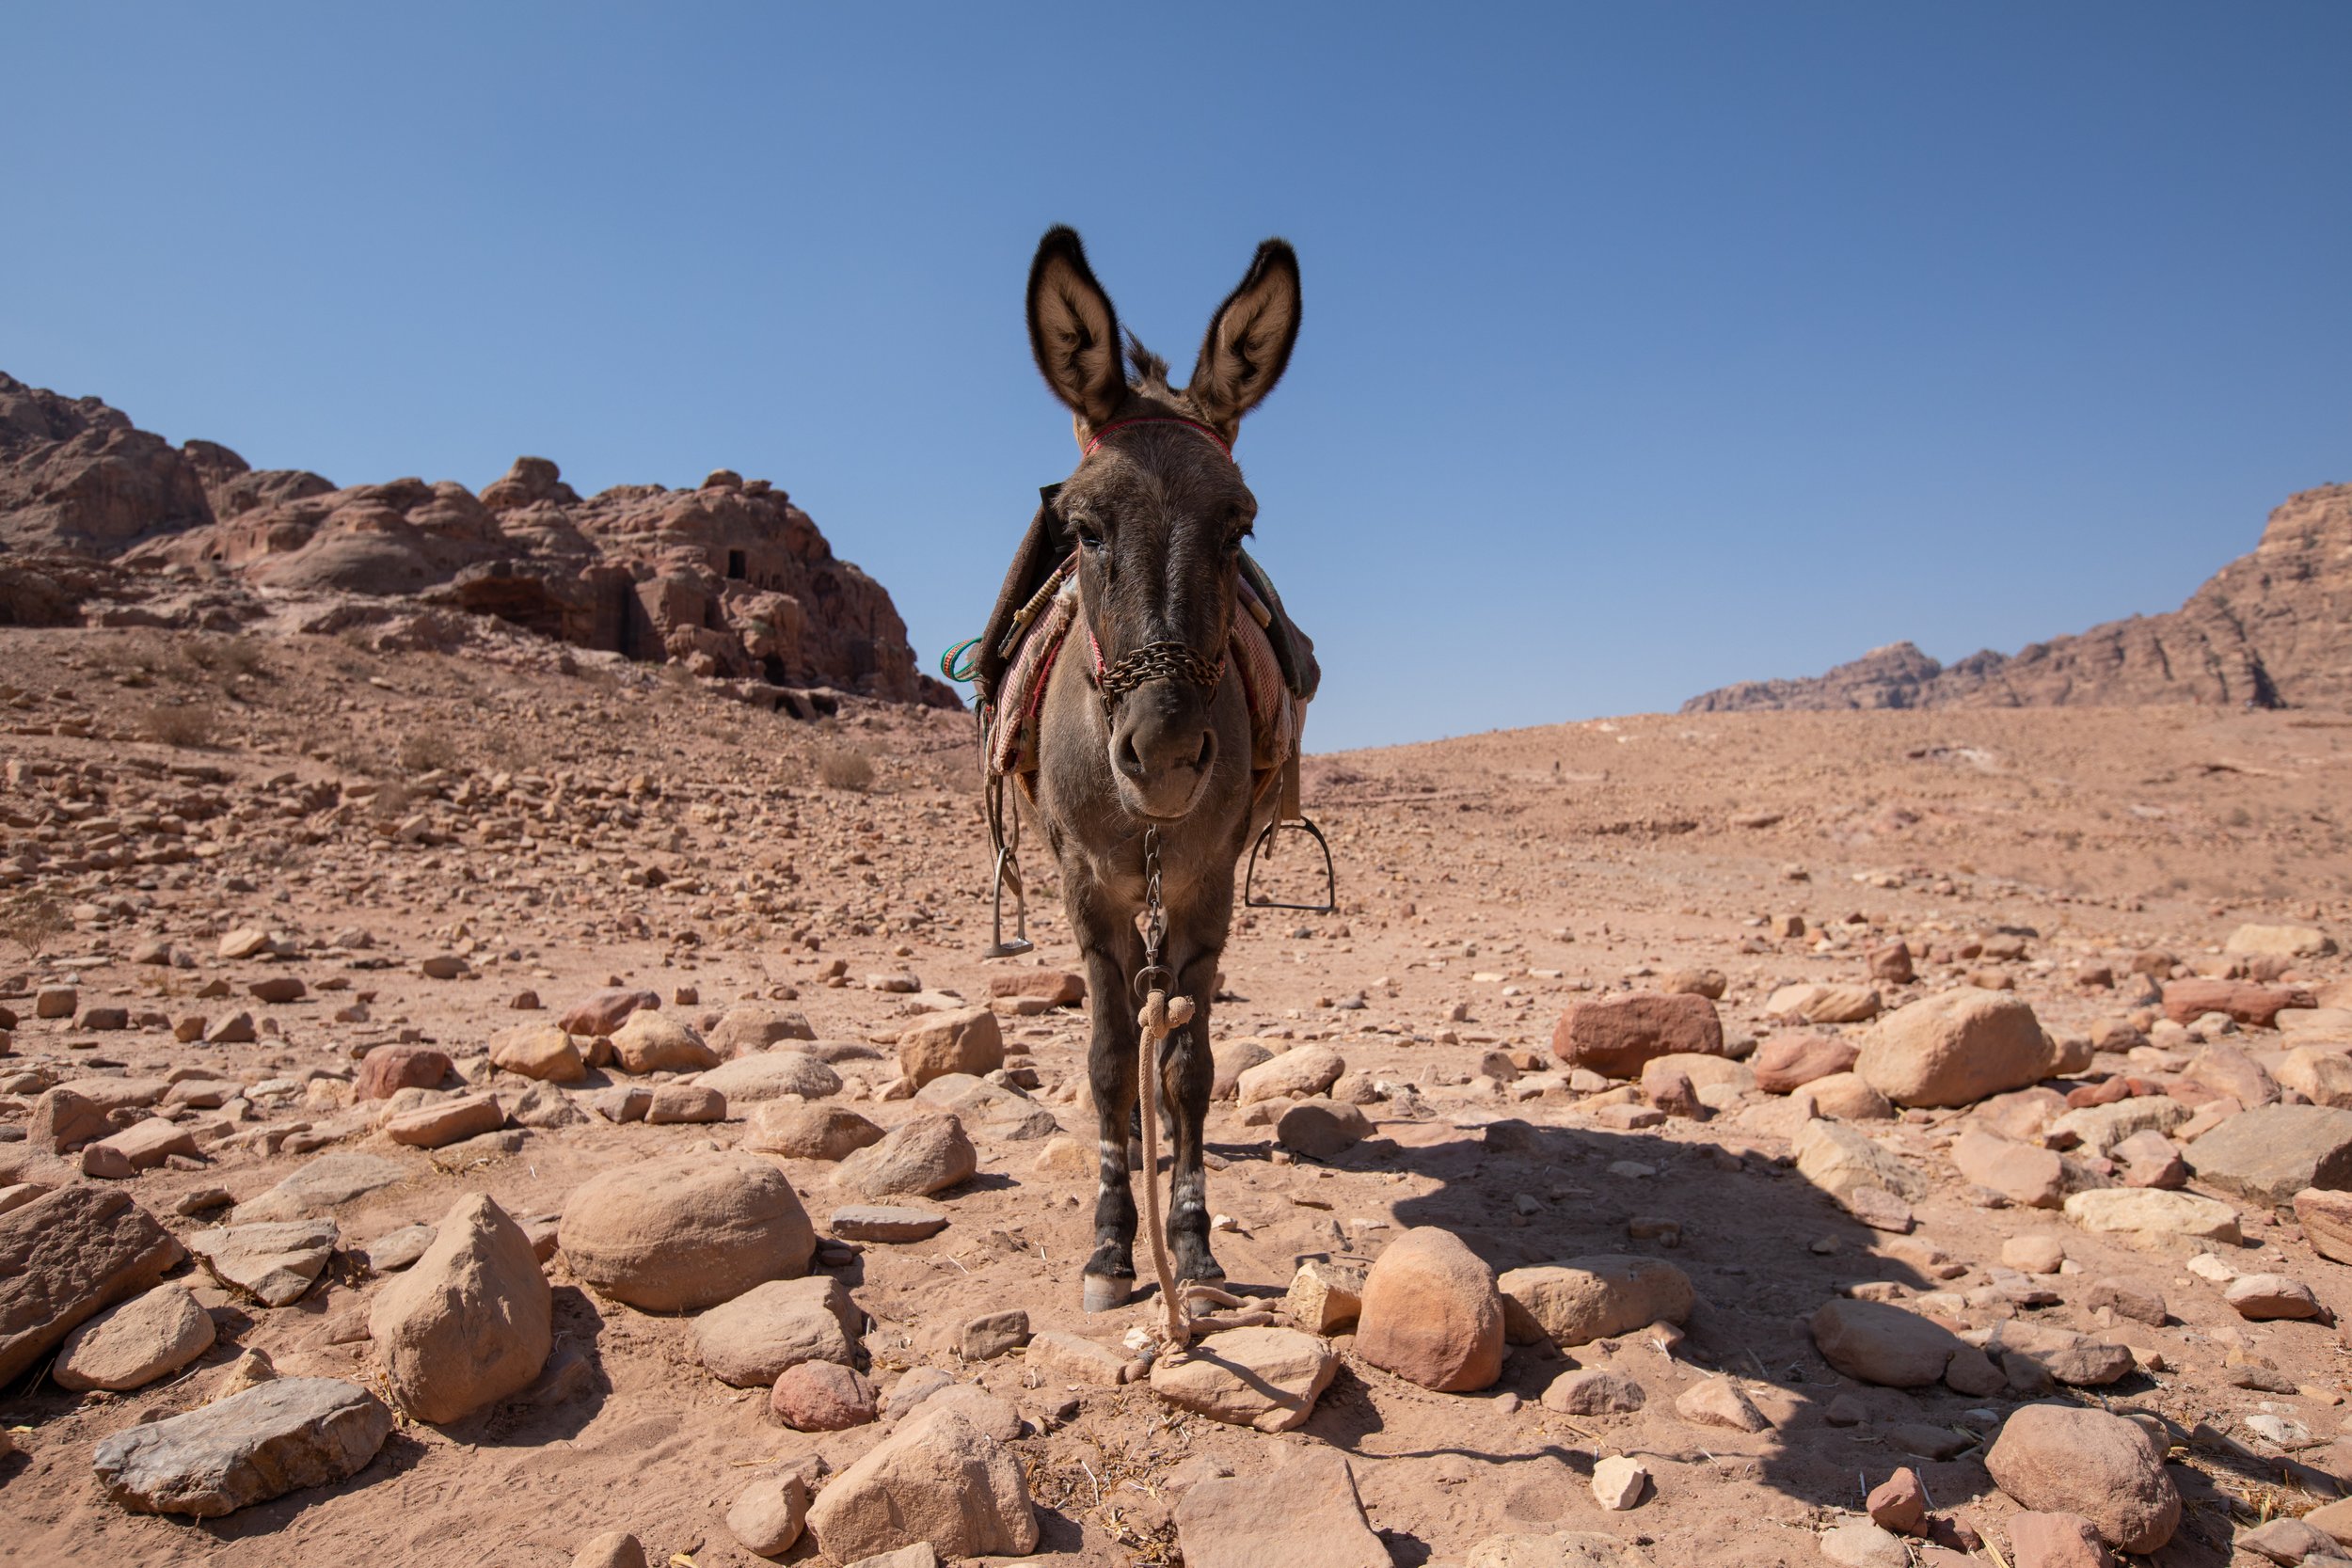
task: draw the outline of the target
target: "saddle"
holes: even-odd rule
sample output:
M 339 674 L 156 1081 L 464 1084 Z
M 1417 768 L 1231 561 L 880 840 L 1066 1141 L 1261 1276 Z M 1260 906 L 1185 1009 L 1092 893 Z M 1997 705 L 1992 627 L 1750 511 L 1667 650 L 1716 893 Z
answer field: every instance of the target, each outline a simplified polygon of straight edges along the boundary
M 1056 534 L 1055 486 L 1046 487 L 973 657 L 972 678 L 985 730 L 985 766 L 992 777 L 1009 778 L 1032 794 L 1039 759 L 1040 717 L 1052 671 L 1077 619 L 1077 549 Z M 1229 642 L 1229 658 L 1240 675 L 1251 720 L 1253 800 L 1261 802 L 1279 784 L 1279 815 L 1289 819 L 1298 813 L 1298 762 L 1305 708 L 1318 689 L 1320 673 L 1311 641 L 1290 619 L 1263 569 L 1245 552 L 1241 558 L 1238 607 Z

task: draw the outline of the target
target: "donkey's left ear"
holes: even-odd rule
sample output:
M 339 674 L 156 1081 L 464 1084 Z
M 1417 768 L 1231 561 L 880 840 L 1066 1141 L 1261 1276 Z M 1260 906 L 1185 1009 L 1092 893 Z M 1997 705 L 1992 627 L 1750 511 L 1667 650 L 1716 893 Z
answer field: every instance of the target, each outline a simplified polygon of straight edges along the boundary
M 1302 306 L 1299 269 L 1294 249 L 1282 239 L 1269 239 L 1260 245 L 1247 276 L 1216 313 L 1205 337 L 1187 393 L 1203 418 L 1231 440 L 1242 418 L 1270 392 L 1284 372 L 1300 326 Z

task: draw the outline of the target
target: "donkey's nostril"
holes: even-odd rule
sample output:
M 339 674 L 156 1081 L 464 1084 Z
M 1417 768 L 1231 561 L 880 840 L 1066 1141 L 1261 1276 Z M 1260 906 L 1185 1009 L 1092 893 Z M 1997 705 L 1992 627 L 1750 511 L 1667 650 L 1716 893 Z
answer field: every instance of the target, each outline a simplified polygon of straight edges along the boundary
M 1215 731 L 1203 731 L 1200 749 L 1192 765 L 1195 769 L 1201 772 L 1208 771 L 1213 761 L 1216 746 Z
M 1113 751 L 1113 760 L 1119 770 L 1129 778 L 1139 781 L 1145 776 L 1145 767 L 1136 746 L 1133 735 L 1131 733 L 1120 737 Z

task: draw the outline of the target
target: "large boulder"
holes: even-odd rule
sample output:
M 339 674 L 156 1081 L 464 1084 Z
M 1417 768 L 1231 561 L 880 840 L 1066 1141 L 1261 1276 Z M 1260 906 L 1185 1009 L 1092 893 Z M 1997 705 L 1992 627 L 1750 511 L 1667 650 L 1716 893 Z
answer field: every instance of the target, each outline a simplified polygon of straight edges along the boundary
M 2132 1553 L 2152 1553 L 2169 1543 L 2180 1521 L 2182 1499 L 2147 1433 L 2137 1423 L 2104 1411 L 2072 1405 L 2029 1404 L 2011 1412 L 1984 1459 L 1994 1483 L 2024 1509 L 2039 1512 L 2071 1513 L 2089 1518 L 2108 1545 Z
M 1490 1386 L 1501 1374 L 1504 1349 L 1504 1314 L 1492 1270 L 1452 1233 L 1431 1226 L 1407 1230 L 1388 1245 L 1371 1266 L 1363 1291 L 1355 1349 L 1367 1362 L 1421 1386 L 1440 1391 L 1471 1391 Z
M 2057 1070 L 2063 1060 L 2061 1050 L 2043 1031 L 2030 1006 L 2011 993 L 1966 988 L 1915 1001 L 1879 1021 L 1861 1047 L 1854 1070 L 1898 1106 L 1953 1107 L 2030 1085 Z
M 909 1119 L 873 1144 L 845 1158 L 836 1168 L 835 1181 L 849 1191 L 868 1198 L 926 1196 L 952 1186 L 971 1177 L 977 1168 L 977 1154 L 959 1117 L 949 1111 Z
M 493 1067 L 541 1082 L 572 1083 L 585 1078 L 587 1070 L 585 1057 L 571 1035 L 558 1025 L 533 1022 L 507 1029 L 492 1038 L 489 1055 Z
M 616 1065 L 625 1072 L 638 1074 L 659 1071 L 698 1071 L 718 1066 L 720 1057 L 691 1026 L 657 1011 L 641 1008 L 630 1013 L 610 1037 Z
M 807 1512 L 806 1528 L 826 1558 L 844 1564 L 927 1541 L 942 1558 L 1027 1555 L 1036 1549 L 1040 1531 L 1021 1463 L 1012 1452 L 950 1407 L 914 1418 L 829 1481 Z
M 2245 1109 L 2186 1146 L 2184 1158 L 2198 1180 L 2221 1191 L 2275 1207 L 2290 1203 L 2296 1193 L 2308 1188 L 2337 1190 L 2352 1188 L 2352 1111 L 2323 1105 L 2269 1104 Z
M 559 1223 L 560 1246 L 574 1273 L 607 1295 L 649 1311 L 675 1312 L 710 1307 L 771 1279 L 797 1277 L 805 1272 L 816 1243 L 812 1224 L 787 1180 L 771 1163 L 754 1154 L 735 1153 L 674 1155 L 604 1172 L 574 1190 Z
M 986 1007 L 973 1007 L 928 1015 L 904 1032 L 898 1040 L 901 1070 L 919 1086 L 950 1072 L 981 1077 L 1003 1067 L 1005 1052 L 1001 1027 L 993 1011 Z
M 104 1439 L 96 1448 L 93 1469 L 107 1497 L 130 1511 L 213 1518 L 306 1486 L 339 1483 L 373 1459 L 393 1427 L 392 1412 L 374 1396 L 352 1383 L 324 1378 L 278 1378 L 180 1416 L 132 1426 Z
M 486 1195 L 469 1194 L 458 1199 L 437 1223 L 435 1240 L 417 1262 L 379 1291 L 368 1317 L 374 1355 L 394 1401 L 412 1418 L 429 1423 L 450 1422 L 529 1386 L 538 1376 L 552 1347 L 551 1291 L 525 1231 Z
M 1632 1079 L 1656 1056 L 1679 1053 L 1724 1055 L 1724 1038 L 1714 1003 L 1703 995 L 1689 993 L 1636 993 L 1623 997 L 1578 1004 L 1566 1009 L 1555 1027 L 1551 1049 L 1565 1068 L 1583 1068 L 1611 1078 Z
M 151 1288 L 187 1254 L 180 1243 L 122 1190 L 72 1184 L 0 1214 L 0 1386 L 12 1382 L 60 1343 L 72 1329 L 110 1305 Z
M 1515 1343 L 1536 1343 L 1547 1338 L 1564 1348 L 1634 1331 L 1658 1322 L 1685 1323 L 1693 1307 L 1694 1294 L 1689 1278 L 1679 1268 L 1659 1259 L 1629 1255 L 1594 1255 L 1561 1263 L 1507 1270 L 1498 1282 L 1504 1307 L 1506 1337 Z
M 781 1042 L 790 1040 L 813 1041 L 817 1037 L 806 1017 L 799 1011 L 762 1002 L 746 1002 L 730 1008 L 709 1033 L 707 1042 L 723 1056 L 739 1056 L 761 1053 Z
M 829 1275 L 763 1283 L 701 1314 L 693 1323 L 697 1352 L 705 1366 L 723 1382 L 744 1387 L 771 1385 L 788 1368 L 812 1360 L 848 1365 L 854 1357 L 862 1327 L 862 1314 L 840 1281 Z
M 361 1058 L 354 1085 L 355 1101 L 387 1100 L 405 1087 L 434 1088 L 451 1073 L 453 1065 L 449 1055 L 437 1050 L 415 1044 L 386 1044 L 373 1047 Z
M 1264 1059 L 1236 1073 L 1235 1091 L 1239 1102 L 1246 1105 L 1277 1099 L 1303 1099 L 1326 1094 L 1347 1069 L 1341 1053 L 1321 1046 L 1304 1046 Z
M 2064 1200 L 2063 1211 L 2069 1220 L 2088 1232 L 2125 1234 L 2142 1242 L 2166 1244 L 2185 1241 L 2240 1243 L 2241 1231 L 2235 1211 L 2226 1204 L 2201 1195 L 2180 1191 L 2128 1187 L 2093 1189 L 2072 1194 Z
M 167 1281 L 77 1327 L 67 1338 L 49 1376 L 61 1387 L 72 1391 L 103 1390 L 120 1392 L 139 1388 L 189 1364 L 212 1346 L 216 1335 L 215 1322 L 183 1285 Z
M 1892 1387 L 1923 1387 L 1942 1379 L 1954 1354 L 1969 1348 L 1955 1333 L 1927 1318 L 1890 1304 L 1841 1298 L 1827 1302 L 1813 1314 L 1809 1325 L 1818 1349 L 1832 1368 L 1859 1381 Z

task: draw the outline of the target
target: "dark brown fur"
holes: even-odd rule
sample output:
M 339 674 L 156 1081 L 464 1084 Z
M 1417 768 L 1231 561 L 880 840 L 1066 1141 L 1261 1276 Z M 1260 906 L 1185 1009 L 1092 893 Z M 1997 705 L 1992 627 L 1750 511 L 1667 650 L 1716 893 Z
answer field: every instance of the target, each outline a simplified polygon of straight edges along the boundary
M 1149 681 L 1108 708 L 1095 686 L 1089 627 L 1108 663 L 1152 642 L 1178 641 L 1212 663 L 1222 663 L 1236 602 L 1236 556 L 1257 508 L 1237 467 L 1200 432 L 1164 422 L 1118 430 L 1081 461 L 1051 502 L 1055 535 L 1079 544 L 1081 623 L 1053 672 L 1043 707 L 1034 817 L 1059 863 L 1066 911 L 1088 963 L 1093 1025 L 1089 1066 L 1102 1154 L 1096 1247 L 1086 1267 L 1089 1306 L 1115 1305 L 1133 1284 L 1136 1212 L 1130 1186 L 1130 1131 L 1137 1102 L 1137 1021 L 1131 980 L 1144 961 L 1136 918 L 1144 907 L 1143 833 L 1158 832 L 1168 932 L 1163 960 L 1198 1011 L 1165 1046 L 1162 1092 L 1170 1121 L 1174 1178 L 1167 1228 L 1178 1279 L 1221 1278 L 1209 1246 L 1201 1145 L 1213 1070 L 1207 1041 L 1215 979 L 1230 927 L 1237 863 L 1252 835 L 1250 720 L 1237 673 L 1228 667 L 1213 690 L 1178 680 Z M 1266 241 L 1241 284 L 1214 316 L 1188 388 L 1170 388 L 1165 363 L 1130 340 L 1124 375 L 1117 317 L 1072 230 L 1054 229 L 1042 240 L 1030 274 L 1027 321 L 1040 371 L 1073 413 L 1081 451 L 1096 431 L 1123 419 L 1197 420 L 1231 442 L 1244 415 L 1269 392 L 1286 366 L 1299 323 L 1298 267 L 1287 243 Z

